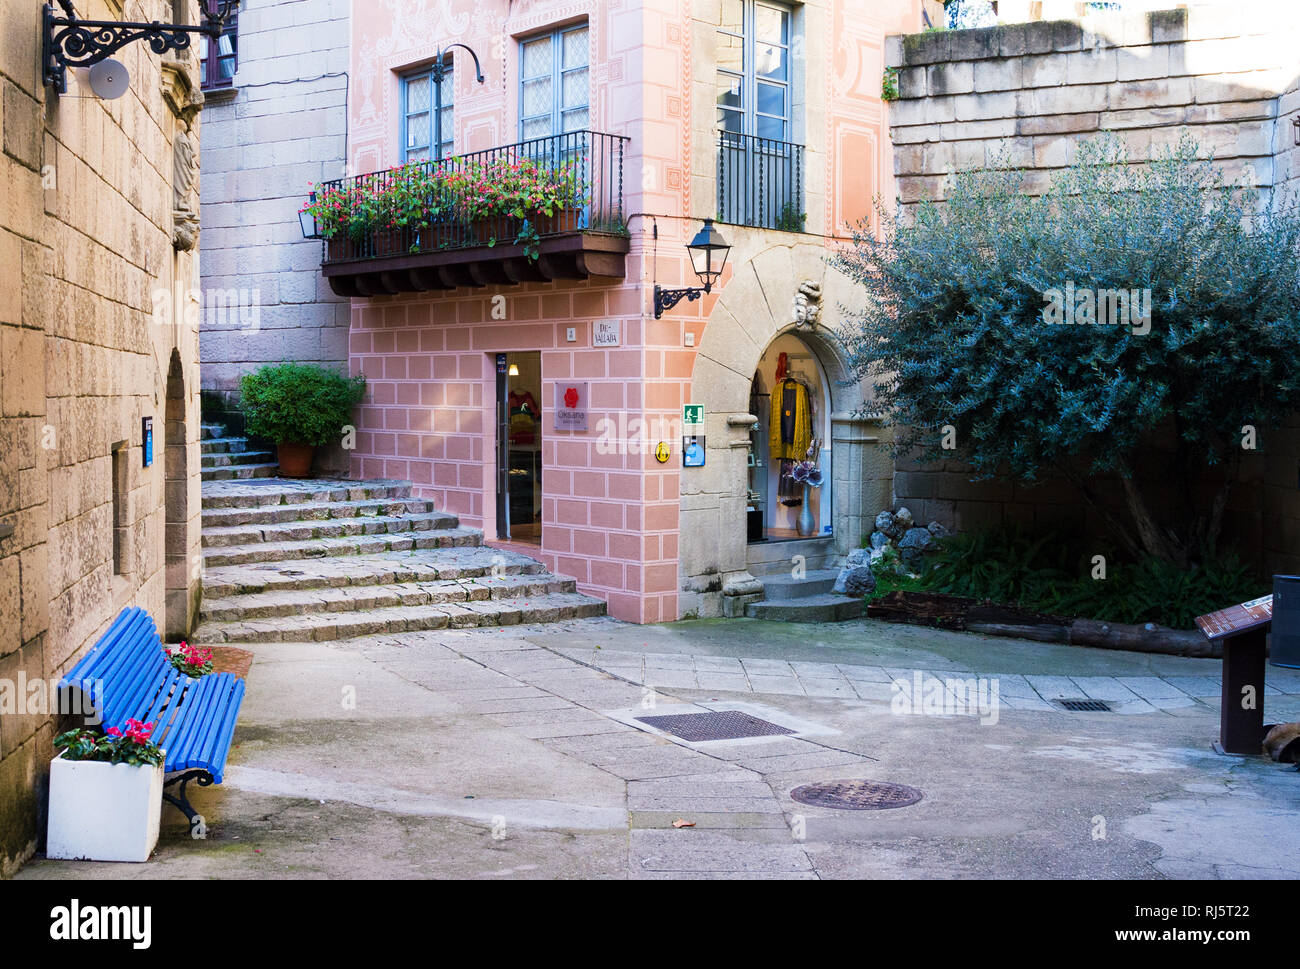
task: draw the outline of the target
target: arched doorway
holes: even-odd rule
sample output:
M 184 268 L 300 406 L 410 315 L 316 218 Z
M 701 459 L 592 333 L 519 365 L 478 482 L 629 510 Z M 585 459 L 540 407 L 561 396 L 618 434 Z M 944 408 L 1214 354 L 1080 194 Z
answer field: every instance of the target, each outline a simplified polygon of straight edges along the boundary
M 189 533 L 191 514 L 189 495 L 189 467 L 187 415 L 187 403 L 182 363 L 178 349 L 172 349 L 166 387 L 164 464 L 165 474 L 165 631 L 168 638 L 174 640 L 188 636 L 192 630 L 198 607 L 197 582 L 191 583 L 192 568 L 189 559 Z
M 816 352 L 795 332 L 786 331 L 771 341 L 760 359 L 751 382 L 749 411 L 759 419 L 751 430 L 747 457 L 747 542 L 785 541 L 833 535 L 832 496 L 831 400 L 830 385 Z M 795 464 L 806 460 L 818 464 L 820 486 L 806 488 L 791 475 Z

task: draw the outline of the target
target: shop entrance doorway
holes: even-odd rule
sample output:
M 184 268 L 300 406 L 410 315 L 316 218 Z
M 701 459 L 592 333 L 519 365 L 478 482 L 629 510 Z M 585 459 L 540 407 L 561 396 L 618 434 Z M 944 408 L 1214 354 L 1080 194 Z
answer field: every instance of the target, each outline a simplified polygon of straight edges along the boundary
M 827 537 L 832 534 L 830 415 L 830 386 L 814 351 L 794 333 L 785 333 L 774 339 L 762 356 L 751 383 L 750 412 L 758 417 L 748 448 L 747 539 L 750 543 Z M 791 475 L 797 461 L 814 460 L 819 470 L 821 486 L 806 488 Z
M 497 354 L 497 537 L 540 546 L 541 542 L 542 476 L 542 422 L 541 358 L 540 351 Z

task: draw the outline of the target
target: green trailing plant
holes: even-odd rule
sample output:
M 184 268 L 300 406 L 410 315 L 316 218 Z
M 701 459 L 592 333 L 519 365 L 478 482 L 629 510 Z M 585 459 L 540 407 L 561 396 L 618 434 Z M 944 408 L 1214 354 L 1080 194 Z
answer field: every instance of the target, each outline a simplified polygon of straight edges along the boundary
M 293 363 L 264 366 L 240 379 L 241 405 L 248 434 L 277 443 L 292 443 L 320 446 L 340 439 L 343 428 L 351 423 L 352 411 L 363 398 L 365 390 L 365 377 L 360 375 L 350 378 L 322 366 Z
M 1107 548 L 1105 578 L 1093 578 L 1095 550 L 1085 550 L 1081 543 L 1053 532 L 1034 535 L 1017 528 L 997 528 L 946 537 L 937 541 L 937 549 L 927 557 L 927 567 L 919 577 L 904 574 L 891 548 L 871 566 L 878 581 L 872 599 L 896 590 L 929 592 L 960 596 L 1057 616 L 1136 624 L 1155 623 L 1175 629 L 1192 629 L 1196 617 L 1267 593 L 1267 584 L 1233 555 L 1208 558 L 1186 569 L 1148 555 L 1129 562 Z
M 954 175 L 943 203 L 921 202 L 904 213 L 881 211 L 879 235 L 863 222 L 837 264 L 863 287 L 864 308 L 845 328 L 846 345 L 857 377 L 874 383 L 877 403 L 895 430 L 895 450 L 923 461 L 965 462 L 975 479 L 1001 478 L 1027 484 L 1061 476 L 1071 483 L 1131 560 L 1147 555 L 1186 569 L 1216 548 L 1248 427 L 1263 435 L 1300 407 L 1300 214 L 1258 207 L 1258 194 L 1246 185 L 1231 185 L 1189 138 L 1147 164 L 1131 164 L 1115 137 L 1080 144 L 1076 162 L 1056 175 L 1044 196 L 1024 194 L 1024 173 L 1006 165 Z M 1051 310 L 1075 286 L 1094 292 L 1131 293 L 1150 310 L 1144 325 L 1055 325 Z M 1100 500 L 1100 482 L 1118 478 L 1123 508 Z M 1138 476 L 1139 459 L 1168 469 L 1166 474 Z
M 783 207 L 776 221 L 775 228 L 782 231 L 799 232 L 805 231 L 806 213 L 801 212 L 793 202 L 786 202 Z
M 898 80 L 899 72 L 897 68 L 893 67 L 888 67 L 884 69 L 882 78 L 881 95 L 882 100 L 887 101 L 896 101 L 899 97 L 899 93 Z
M 163 764 L 165 753 L 150 739 L 155 726 L 128 718 L 124 730 L 114 727 L 103 730 L 96 728 L 80 728 L 68 731 L 54 738 L 53 746 L 62 751 L 63 758 L 73 761 L 94 761 L 135 766 L 157 766 Z

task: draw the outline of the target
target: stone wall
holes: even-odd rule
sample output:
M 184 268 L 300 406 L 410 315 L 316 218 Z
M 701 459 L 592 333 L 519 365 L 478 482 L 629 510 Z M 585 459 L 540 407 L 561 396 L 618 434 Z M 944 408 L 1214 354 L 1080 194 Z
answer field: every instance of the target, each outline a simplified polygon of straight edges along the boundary
M 231 89 L 209 91 L 204 129 L 202 289 L 206 300 L 201 343 L 204 418 L 242 428 L 237 408 L 239 376 L 263 364 L 291 361 L 346 367 L 349 305 L 334 295 L 320 274 L 321 242 L 303 239 L 297 214 L 313 183 L 344 176 L 346 161 L 350 0 L 243 0 L 239 18 L 237 71 Z M 333 464 L 347 468 L 336 452 Z M 222 311 L 234 303 L 239 312 Z
M 0 290 L 0 877 L 9 875 L 36 850 L 43 835 L 48 769 L 57 722 L 43 702 L 17 688 L 61 677 L 125 606 L 142 606 L 162 625 L 185 633 L 198 608 L 198 327 L 168 299 L 179 283 L 196 278 L 195 253 L 175 246 L 198 205 L 192 151 L 198 140 L 197 56 L 161 58 L 139 42 L 116 55 L 130 70 L 130 88 L 121 99 L 103 103 L 70 71 L 67 96 L 56 98 L 41 77 L 41 5 L 24 0 L 0 0 L 0 132 L 0 260 L 7 282 Z M 122 19 L 120 3 L 82 0 L 77 13 L 88 19 Z M 143 19 L 172 20 L 172 0 L 146 0 L 131 7 Z M 141 445 L 143 417 L 154 418 L 154 463 L 144 468 Z M 197 20 L 197 3 L 189 3 L 191 22 Z
M 1027 170 L 1026 190 L 1041 192 L 1054 172 L 1072 162 L 1078 142 L 1110 130 L 1123 140 L 1133 161 L 1143 161 L 1188 133 L 1232 175 L 1258 187 L 1263 203 L 1300 188 L 1300 150 L 1290 118 L 1300 115 L 1300 50 L 1293 41 L 1300 27 L 1300 6 L 1279 2 L 1267 16 L 1244 16 L 1232 7 L 1192 5 L 1187 9 L 1135 14 L 1095 13 L 1074 21 L 1041 22 L 890 38 L 887 61 L 898 70 L 899 97 L 889 115 L 899 201 L 905 210 L 924 198 L 942 199 L 949 174 L 1005 158 Z M 1100 524 L 1085 513 L 1075 489 L 1056 481 L 1028 488 L 1002 480 L 973 483 L 967 469 L 955 462 L 921 465 L 904 458 L 895 465 L 894 500 L 925 522 L 935 519 L 961 531 L 1005 522 L 1040 528 L 1063 524 L 1100 534 Z M 1300 451 L 1300 427 L 1263 436 L 1261 453 L 1247 458 L 1230 506 L 1225 533 L 1239 550 L 1271 569 L 1300 567 L 1300 506 L 1295 475 Z M 1119 502 L 1117 481 L 1102 485 L 1108 500 Z M 1158 477 L 1164 472 L 1157 452 L 1147 473 Z

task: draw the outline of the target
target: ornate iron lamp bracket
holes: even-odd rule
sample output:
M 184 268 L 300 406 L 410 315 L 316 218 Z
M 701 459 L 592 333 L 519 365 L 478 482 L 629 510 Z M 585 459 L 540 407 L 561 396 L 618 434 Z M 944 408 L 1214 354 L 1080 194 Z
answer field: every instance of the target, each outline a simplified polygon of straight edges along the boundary
M 663 288 L 656 285 L 654 289 L 654 315 L 656 319 L 661 318 L 664 312 L 672 308 L 685 298 L 688 302 L 700 299 L 707 290 L 703 288 L 691 288 L 669 289 Z
M 120 49 L 137 40 L 145 40 L 156 54 L 190 48 L 194 33 L 218 39 L 238 5 L 238 0 L 221 0 L 215 11 L 207 1 L 203 2 L 204 22 L 199 25 L 84 20 L 77 17 L 70 0 L 58 0 L 66 16 L 57 16 L 52 3 L 44 6 L 44 35 L 43 68 L 44 83 L 52 88 L 56 94 L 67 93 L 66 71 L 68 67 L 85 68 L 105 60 Z

